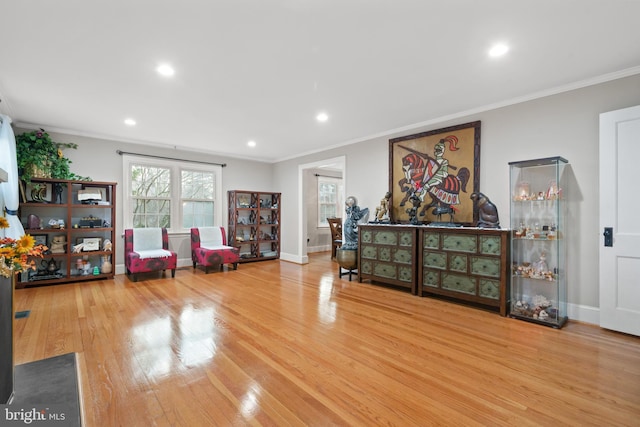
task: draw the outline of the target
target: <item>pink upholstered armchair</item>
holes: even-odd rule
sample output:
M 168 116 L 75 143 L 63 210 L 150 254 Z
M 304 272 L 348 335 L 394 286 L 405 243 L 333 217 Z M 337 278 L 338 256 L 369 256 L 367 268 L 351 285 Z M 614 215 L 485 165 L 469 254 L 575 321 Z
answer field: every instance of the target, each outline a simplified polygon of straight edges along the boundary
M 205 268 L 205 273 L 208 273 L 208 267 L 218 264 L 221 271 L 224 264 L 232 264 L 235 271 L 237 268 L 239 257 L 239 249 L 227 245 L 225 231 L 223 227 L 201 227 L 199 228 L 191 228 L 191 246 L 193 266 L 195 270 L 197 264 L 202 264 Z
M 124 229 L 125 243 L 125 261 L 126 273 L 131 276 L 134 282 L 138 279 L 136 274 L 171 269 L 171 277 L 175 277 L 175 271 L 177 264 L 177 255 L 175 252 L 168 250 L 168 236 L 166 228 L 135 228 L 135 229 Z

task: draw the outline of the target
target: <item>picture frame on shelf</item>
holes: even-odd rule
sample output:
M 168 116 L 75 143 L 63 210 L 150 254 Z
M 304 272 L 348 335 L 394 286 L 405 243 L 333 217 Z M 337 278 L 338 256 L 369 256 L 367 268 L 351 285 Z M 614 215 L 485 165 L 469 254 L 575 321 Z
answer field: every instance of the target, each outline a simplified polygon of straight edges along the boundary
M 102 238 L 94 237 L 88 238 L 86 237 L 82 238 L 76 238 L 76 246 L 81 244 L 82 246 L 81 248 L 82 252 L 99 251 L 101 248 Z
M 48 236 L 45 234 L 32 234 L 31 236 L 33 237 L 35 242 L 34 244 L 37 245 L 41 244 L 45 246 L 47 246 L 47 242 Z
M 480 190 L 480 137 L 481 121 L 476 121 L 463 124 L 396 138 L 389 140 L 389 190 L 391 194 L 390 219 L 392 223 L 410 223 L 409 211 L 417 197 L 420 201 L 417 214 L 417 220 L 424 223 L 440 222 L 442 217 L 452 223 L 472 227 L 477 221 L 478 212 L 474 210 L 471 194 Z

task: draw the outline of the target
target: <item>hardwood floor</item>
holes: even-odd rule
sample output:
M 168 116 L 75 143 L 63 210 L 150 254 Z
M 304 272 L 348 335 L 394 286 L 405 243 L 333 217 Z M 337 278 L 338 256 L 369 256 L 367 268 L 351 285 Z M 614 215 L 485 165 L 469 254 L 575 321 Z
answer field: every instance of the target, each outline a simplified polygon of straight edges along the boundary
M 560 330 L 502 317 L 498 314 L 430 298 L 422 298 L 397 290 L 338 277 L 337 266 L 328 253 L 310 255 L 311 263 L 303 266 L 279 261 L 241 264 L 237 271 L 211 272 L 186 268 L 177 271 L 175 279 L 156 275 L 142 276 L 136 284 L 119 274 L 114 280 L 16 290 L 16 311 L 31 310 L 30 317 L 16 320 L 16 364 L 72 352 L 79 353 L 86 426 L 342 425 L 355 426 L 392 425 L 557 425 L 638 426 L 640 422 L 640 339 L 571 321 Z

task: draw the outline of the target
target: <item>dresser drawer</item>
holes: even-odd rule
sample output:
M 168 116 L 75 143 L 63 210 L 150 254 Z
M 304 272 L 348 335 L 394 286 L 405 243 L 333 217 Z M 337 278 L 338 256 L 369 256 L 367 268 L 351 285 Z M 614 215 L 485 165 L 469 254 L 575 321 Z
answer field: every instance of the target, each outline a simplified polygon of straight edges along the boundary
M 487 255 L 501 255 L 501 236 L 480 236 L 480 253 Z
M 458 254 L 449 254 L 449 270 L 454 271 L 452 272 L 467 273 L 468 271 L 468 259 L 466 255 Z
M 475 279 L 467 276 L 444 273 L 442 275 L 442 281 L 441 288 L 451 291 L 465 293 L 465 294 L 474 295 L 476 294 L 476 283 Z
M 394 231 L 373 231 L 373 243 L 379 245 L 391 245 L 396 246 L 398 243 L 399 233 Z
M 496 280 L 484 279 L 480 278 L 479 281 L 479 291 L 478 295 L 483 298 L 486 298 L 495 300 L 499 300 L 500 296 L 500 282 Z
M 398 233 L 399 237 L 398 246 L 403 247 L 414 247 L 415 233 L 414 231 L 402 231 Z
M 434 249 L 439 249 L 440 240 L 440 236 L 438 233 L 426 232 L 424 233 L 423 242 L 423 248 Z
M 392 261 L 401 264 L 412 265 L 414 256 L 413 252 L 409 249 L 400 248 L 392 250 L 393 255 L 392 257 Z
M 377 262 L 373 264 L 373 270 L 371 274 L 378 277 L 396 280 L 398 276 L 397 272 L 398 270 L 397 266 L 390 264 Z
M 431 270 L 424 270 L 423 275 L 423 285 L 436 288 L 440 287 L 440 272 Z
M 464 235 L 442 234 L 442 250 L 461 252 L 475 253 L 477 250 L 477 236 L 473 235 Z
M 402 282 L 407 282 L 405 283 L 411 284 L 413 283 L 414 275 L 414 270 L 413 266 L 400 265 L 399 267 L 398 265 L 398 275 L 397 279 Z
M 425 251 L 423 257 L 424 263 L 424 267 L 427 268 L 446 269 L 446 254 L 441 252 Z
M 471 273 L 473 274 L 493 277 L 500 278 L 500 259 L 496 258 L 492 258 L 472 256 L 471 259 Z
M 361 243 L 363 244 L 368 243 L 372 243 L 373 241 L 373 232 L 371 229 L 367 229 L 363 227 L 360 227 L 359 230 Z
M 377 260 L 378 258 L 378 254 L 377 247 L 373 246 L 366 245 L 362 245 L 361 248 L 361 257 L 365 259 Z
M 369 275 L 372 273 L 373 269 L 373 262 L 369 260 L 367 260 L 361 259 L 358 268 L 360 275 L 365 274 L 365 275 Z

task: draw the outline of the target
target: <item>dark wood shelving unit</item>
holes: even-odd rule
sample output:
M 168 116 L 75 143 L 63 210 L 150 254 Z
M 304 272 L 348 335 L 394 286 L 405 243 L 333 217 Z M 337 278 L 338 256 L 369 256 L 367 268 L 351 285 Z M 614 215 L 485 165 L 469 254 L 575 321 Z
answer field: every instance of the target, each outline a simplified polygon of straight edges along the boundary
M 29 184 L 22 183 L 21 195 L 23 201 L 20 205 L 20 217 L 26 233 L 43 240 L 51 248 L 54 237 L 64 237 L 65 244 L 63 252 L 45 254 L 43 258 L 32 258 L 36 270 L 21 274 L 17 287 L 36 286 L 100 279 L 110 279 L 114 277 L 114 265 L 116 246 L 115 232 L 116 182 L 79 181 L 38 178 L 32 178 Z M 78 197 L 80 190 L 92 190 L 101 194 L 100 200 L 81 202 Z M 97 250 L 82 250 L 78 252 L 73 252 L 74 246 L 84 242 L 97 242 Z M 40 219 L 40 228 L 29 228 L 31 214 Z M 110 271 L 102 271 L 106 256 L 111 266 Z M 107 239 L 111 241 L 111 250 L 105 250 L 104 244 Z M 48 269 L 52 262 L 59 268 Z M 99 274 L 94 274 L 96 266 Z
M 281 193 L 252 191 L 233 190 L 228 192 L 228 244 L 240 248 L 240 263 L 280 258 L 280 231 Z

